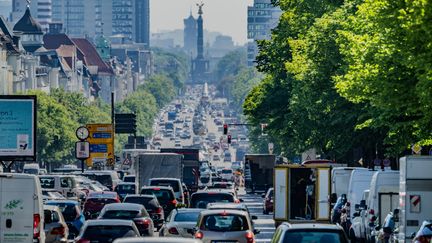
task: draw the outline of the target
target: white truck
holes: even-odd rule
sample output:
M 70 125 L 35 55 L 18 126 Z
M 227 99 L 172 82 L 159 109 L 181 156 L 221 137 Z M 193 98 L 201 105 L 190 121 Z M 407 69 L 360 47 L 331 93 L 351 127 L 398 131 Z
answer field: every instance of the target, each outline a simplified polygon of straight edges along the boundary
M 136 176 L 136 181 L 138 184 L 138 189 L 149 185 L 149 179 L 154 178 L 176 178 L 182 180 L 183 178 L 183 155 L 174 153 L 144 153 L 138 155 L 138 160 L 136 160 L 134 165 Z
M 432 201 L 432 156 L 408 156 L 400 159 L 400 186 L 399 195 L 400 199 L 399 228 L 399 242 L 412 242 L 411 235 L 419 229 L 424 220 L 432 220 L 432 208 L 430 204 Z

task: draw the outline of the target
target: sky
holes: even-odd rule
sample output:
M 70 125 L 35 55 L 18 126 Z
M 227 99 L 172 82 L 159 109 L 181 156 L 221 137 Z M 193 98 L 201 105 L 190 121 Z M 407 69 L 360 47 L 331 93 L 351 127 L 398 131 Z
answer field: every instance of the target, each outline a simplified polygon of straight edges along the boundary
M 253 0 L 203 0 L 204 4 L 205 4 L 203 8 L 204 28 L 210 31 L 215 31 L 233 37 L 234 42 L 241 45 L 247 42 L 247 5 L 251 6 L 253 4 Z M 150 22 L 152 34 L 167 30 L 183 29 L 183 19 L 189 16 L 191 8 L 194 16 L 197 17 L 198 7 L 195 5 L 202 0 L 150 0 L 150 14 L 151 18 Z

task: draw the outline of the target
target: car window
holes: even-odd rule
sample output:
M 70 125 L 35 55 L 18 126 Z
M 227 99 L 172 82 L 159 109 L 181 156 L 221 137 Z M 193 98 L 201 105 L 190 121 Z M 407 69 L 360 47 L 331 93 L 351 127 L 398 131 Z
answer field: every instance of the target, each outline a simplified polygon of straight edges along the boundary
M 284 236 L 283 243 L 304 243 L 308 242 L 333 243 L 342 243 L 340 242 L 346 243 L 345 239 L 340 236 L 342 235 L 336 232 L 330 232 L 322 231 L 324 232 L 314 231 L 310 231 L 306 230 L 304 231 L 289 231 L 285 232 Z
M 200 213 L 199 211 L 195 212 L 190 212 L 191 211 L 187 212 L 178 212 L 175 216 L 174 221 L 179 222 L 197 222 Z
M 109 225 L 96 225 L 94 226 L 89 226 L 86 228 L 82 238 L 84 238 L 93 241 L 93 240 L 97 240 L 99 242 L 108 242 L 109 239 L 111 243 L 114 239 L 126 237 L 136 237 L 138 236 L 131 226 Z
M 124 201 L 126 203 L 133 203 L 142 205 L 148 210 L 154 210 L 158 208 L 159 206 L 158 202 L 157 200 L 153 198 L 143 197 L 126 197 Z
M 179 186 L 179 182 L 178 181 L 168 180 L 151 180 L 150 185 L 153 186 L 163 186 L 172 187 L 172 188 L 174 192 L 179 192 L 180 190 Z
M 191 207 L 194 208 L 206 208 L 208 203 L 221 202 L 234 202 L 234 198 L 233 195 L 224 193 L 213 193 L 215 194 L 209 193 L 200 193 L 196 194 L 192 195 L 191 203 Z
M 135 185 L 121 184 L 116 187 L 116 192 L 127 193 L 135 193 L 135 189 L 136 187 Z
M 72 182 L 71 178 L 60 178 L 60 186 L 64 188 L 72 188 Z
M 49 189 L 54 189 L 55 187 L 55 178 L 40 178 L 40 183 L 42 188 Z
M 113 182 L 112 179 L 113 178 L 109 175 L 104 175 L 88 174 L 83 175 L 92 180 L 94 180 L 99 182 L 103 185 L 109 187 L 111 187 Z
M 141 192 L 141 194 L 150 195 L 155 195 L 159 202 L 165 202 L 170 201 L 175 199 L 174 196 L 171 191 L 167 190 L 163 190 L 159 189 L 160 190 L 148 189 L 143 189 Z
M 202 183 L 208 183 L 210 180 L 210 178 L 208 177 L 201 177 L 200 180 Z
M 60 209 L 62 213 L 65 220 L 66 221 L 71 221 L 75 220 L 78 216 L 78 214 L 79 210 L 77 210 L 76 205 L 70 204 L 58 203 L 60 204 L 56 204 Z
M 234 231 L 244 231 L 249 230 L 249 227 L 248 222 L 246 217 L 239 215 L 222 214 L 218 214 L 216 215 L 208 215 L 203 218 L 201 222 L 200 229 L 206 231 L 207 231 L 229 232 Z
M 133 176 L 126 176 L 128 177 L 124 177 L 124 182 L 135 182 L 135 177 Z
M 123 220 L 132 219 L 138 217 L 139 213 L 139 211 L 133 210 L 108 210 L 104 212 L 104 213 L 101 217 L 104 219 L 125 219 Z
M 90 198 L 86 200 L 86 202 L 98 204 L 100 203 L 105 204 L 115 203 L 118 202 L 114 199 L 110 198 Z

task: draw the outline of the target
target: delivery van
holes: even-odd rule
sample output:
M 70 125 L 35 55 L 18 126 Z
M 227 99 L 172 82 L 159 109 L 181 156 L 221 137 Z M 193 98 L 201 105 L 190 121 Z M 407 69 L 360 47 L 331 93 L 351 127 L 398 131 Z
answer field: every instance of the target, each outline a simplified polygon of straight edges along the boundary
M 350 179 L 348 188 L 347 199 L 351 206 L 349 207 L 352 207 L 350 211 L 350 219 L 352 219 L 355 211 L 354 208 L 355 204 L 359 204 L 362 198 L 364 191 L 370 188 L 371 179 L 376 171 L 369 170 L 365 169 L 355 169 L 357 170 L 353 170 Z
M 369 222 L 364 222 L 366 229 L 366 236 L 367 240 L 371 239 L 372 235 L 371 234 L 374 230 L 377 225 L 383 226 L 382 225 L 387 214 L 395 209 L 399 207 L 399 178 L 400 174 L 399 171 L 393 171 L 390 170 L 386 171 L 377 171 L 373 176 L 370 185 L 370 189 L 367 201 L 366 200 L 367 210 L 367 221 Z
M 0 176 L 0 243 L 45 243 L 44 222 L 44 211 L 42 203 L 42 192 L 39 180 L 36 176 L 23 174 L 2 174 Z

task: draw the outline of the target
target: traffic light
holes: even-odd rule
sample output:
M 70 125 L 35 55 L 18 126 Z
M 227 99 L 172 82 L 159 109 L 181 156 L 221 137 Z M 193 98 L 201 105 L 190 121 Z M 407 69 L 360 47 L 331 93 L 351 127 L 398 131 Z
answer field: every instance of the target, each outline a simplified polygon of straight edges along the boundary
M 132 113 L 129 113 L 125 114 L 115 114 L 115 133 L 133 134 L 136 133 L 136 127 L 137 129 L 136 120 L 136 115 Z
M 229 136 L 228 134 L 227 139 L 228 144 L 231 144 L 231 140 L 232 138 L 230 134 Z
M 228 131 L 228 124 L 224 124 L 223 127 L 223 134 L 226 135 L 227 135 Z

